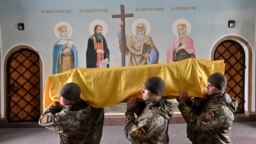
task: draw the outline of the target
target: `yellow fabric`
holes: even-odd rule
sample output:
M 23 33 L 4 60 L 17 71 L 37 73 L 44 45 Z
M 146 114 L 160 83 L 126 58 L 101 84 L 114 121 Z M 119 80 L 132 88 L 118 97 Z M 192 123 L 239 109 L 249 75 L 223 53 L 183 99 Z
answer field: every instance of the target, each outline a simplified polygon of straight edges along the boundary
M 65 83 L 70 82 L 75 82 L 79 84 L 81 88 L 81 98 L 91 105 L 95 107 L 102 107 L 114 105 L 124 101 L 129 97 L 134 95 L 140 97 L 142 87 L 145 80 L 149 77 L 154 76 L 158 76 L 164 79 L 166 83 L 166 89 L 164 92 L 164 96 L 178 96 L 181 91 L 187 91 L 189 96 L 203 96 L 206 91 L 207 79 L 209 75 L 215 72 L 219 72 L 224 73 L 225 65 L 223 60 L 214 61 L 199 59 L 190 58 L 185 60 L 169 63 L 147 65 L 135 66 L 120 67 L 106 68 L 78 68 L 65 72 L 48 76 L 46 83 L 44 101 L 44 108 L 46 108 L 54 102 L 59 100 L 59 93 L 60 89 Z

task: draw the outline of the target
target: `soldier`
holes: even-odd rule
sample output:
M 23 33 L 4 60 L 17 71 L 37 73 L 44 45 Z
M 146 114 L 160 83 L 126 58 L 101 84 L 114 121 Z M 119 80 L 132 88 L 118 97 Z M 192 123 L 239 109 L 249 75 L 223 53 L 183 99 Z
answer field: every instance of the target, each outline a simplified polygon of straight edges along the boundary
M 142 112 L 136 111 L 136 106 L 142 106 L 137 103 L 136 97 L 130 97 L 127 101 L 127 110 L 125 114 L 125 134 L 128 140 L 135 144 L 154 144 L 159 143 L 164 144 L 168 144 L 169 140 L 168 131 L 169 118 L 170 119 L 173 113 L 173 107 L 172 103 L 165 100 L 162 96 L 165 86 L 164 81 L 159 77 L 151 77 L 145 81 L 144 85 L 142 89 L 142 97 L 145 104 L 145 108 L 139 108 Z
M 193 144 L 224 144 L 231 143 L 230 133 L 231 131 L 231 127 L 233 123 L 234 117 L 233 113 L 235 112 L 236 108 L 236 102 L 225 90 L 227 83 L 226 77 L 220 73 L 213 73 L 208 79 L 207 94 L 205 98 L 200 100 L 196 99 L 189 99 L 186 92 L 181 93 L 178 100 L 179 102 L 179 109 L 181 113 L 187 124 L 187 137 L 191 140 Z
M 80 144 L 84 143 L 89 144 L 99 144 L 101 139 L 103 127 L 104 117 L 104 110 L 100 108 L 98 109 L 90 106 L 82 100 L 80 98 L 80 87 L 75 83 L 66 83 L 60 91 L 60 103 L 56 102 L 47 109 L 40 117 L 39 121 L 39 125 L 43 126 L 53 131 L 57 131 L 60 139 L 60 144 Z

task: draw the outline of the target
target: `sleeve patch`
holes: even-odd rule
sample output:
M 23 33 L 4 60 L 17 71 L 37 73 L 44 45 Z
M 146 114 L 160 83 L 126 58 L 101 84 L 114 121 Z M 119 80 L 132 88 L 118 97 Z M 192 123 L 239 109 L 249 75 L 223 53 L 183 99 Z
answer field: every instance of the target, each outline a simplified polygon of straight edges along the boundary
M 133 137 L 139 138 L 140 137 L 144 136 L 145 134 L 145 130 L 142 128 L 138 128 L 140 129 L 137 129 L 132 133 Z
M 203 120 L 201 121 L 207 122 L 211 121 L 214 117 L 214 113 L 212 112 L 207 112 L 209 113 L 204 113 L 201 118 Z

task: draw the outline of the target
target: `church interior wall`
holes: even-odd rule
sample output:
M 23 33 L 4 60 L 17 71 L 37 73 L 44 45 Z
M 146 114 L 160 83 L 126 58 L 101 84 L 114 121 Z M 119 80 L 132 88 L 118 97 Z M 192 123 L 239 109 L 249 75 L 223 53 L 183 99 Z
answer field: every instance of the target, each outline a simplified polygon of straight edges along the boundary
M 0 118 L 4 117 L 3 116 L 2 114 L 4 113 L 4 108 L 1 106 L 4 106 L 4 102 L 2 96 L 2 78 L 3 76 L 2 69 L 0 69 L 1 73 L 0 74 Z M 0 63 L 2 66 L 2 57 L 1 59 L 2 55 L 1 57 L 2 51 L 2 38 L 1 27 L 1 23 L 0 26 Z
M 91 34 L 90 24 L 98 20 L 107 24 L 102 28 L 108 31 L 104 36 L 106 38 L 110 52 L 110 67 L 117 67 L 121 66 L 121 56 L 117 34 L 120 30 L 120 18 L 112 18 L 112 15 L 120 13 L 120 4 L 124 5 L 126 13 L 133 13 L 133 17 L 126 18 L 126 35 L 133 35 L 132 27 L 134 22 L 138 19 L 146 20 L 149 24 L 148 28 L 150 35 L 159 51 L 159 63 L 166 63 L 166 53 L 172 42 L 176 37 L 171 27 L 177 19 L 185 19 L 189 22 L 190 26 L 188 35 L 194 40 L 196 58 L 209 59 L 212 48 L 216 41 L 225 35 L 237 35 L 244 38 L 251 45 L 252 51 L 252 73 L 251 77 L 252 81 L 252 106 L 251 111 L 255 112 L 256 107 L 255 90 L 256 89 L 255 82 L 256 81 L 255 70 L 256 65 L 255 61 L 256 47 L 255 49 L 256 37 L 255 25 L 256 21 L 255 18 L 256 0 L 217 0 L 213 1 L 197 0 L 173 0 L 169 1 L 163 0 L 127 0 L 123 1 L 117 0 L 62 0 L 61 2 L 57 0 L 39 0 L 35 1 L 23 0 L 17 0 L 13 1 L 7 0 L 0 0 L 0 58 L 1 66 L 0 70 L 1 74 L 0 81 L 1 102 L 0 105 L 2 119 L 4 116 L 4 77 L 4 63 L 7 53 L 18 44 L 24 44 L 29 45 L 35 49 L 41 57 L 42 63 L 42 76 L 43 86 L 48 75 L 52 73 L 53 46 L 57 40 L 55 27 L 58 22 L 64 21 L 69 23 L 72 29 L 71 34 L 71 40 L 73 41 L 78 52 L 78 67 L 86 67 L 86 55 L 87 41 Z M 228 20 L 235 20 L 235 28 L 228 28 Z M 24 24 L 24 30 L 18 30 L 18 23 Z

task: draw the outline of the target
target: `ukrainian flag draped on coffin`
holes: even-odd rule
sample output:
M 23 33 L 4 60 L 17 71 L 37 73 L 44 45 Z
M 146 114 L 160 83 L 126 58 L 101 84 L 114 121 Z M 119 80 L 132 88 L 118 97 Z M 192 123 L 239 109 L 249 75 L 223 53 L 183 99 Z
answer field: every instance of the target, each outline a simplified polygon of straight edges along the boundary
M 203 96 L 206 91 L 207 79 L 209 75 L 215 72 L 219 72 L 224 73 L 225 69 L 225 65 L 223 60 L 214 61 L 199 59 L 190 58 L 185 60 L 169 63 L 147 65 L 135 66 L 120 67 L 106 68 L 78 68 L 65 72 L 48 76 L 45 85 L 44 108 L 46 108 L 54 102 L 59 100 L 59 93 L 60 89 L 65 83 L 70 82 L 74 82 L 78 83 L 81 88 L 81 98 L 91 105 L 95 107 L 102 107 L 114 105 L 124 101 L 130 96 L 134 96 L 140 97 L 141 92 L 140 92 L 144 82 L 146 79 L 152 76 L 158 76 L 164 79 L 166 84 L 166 88 L 164 92 L 164 96 L 178 96 L 181 91 L 187 91 L 189 96 Z

